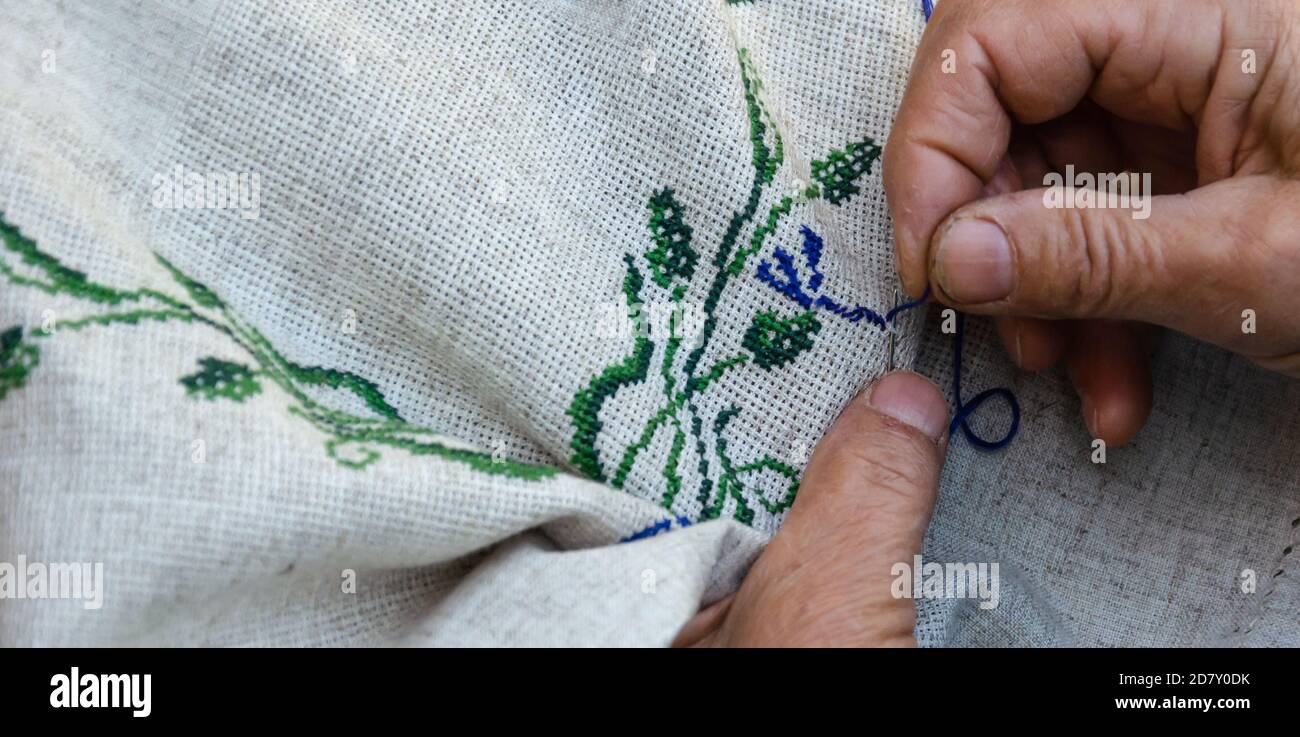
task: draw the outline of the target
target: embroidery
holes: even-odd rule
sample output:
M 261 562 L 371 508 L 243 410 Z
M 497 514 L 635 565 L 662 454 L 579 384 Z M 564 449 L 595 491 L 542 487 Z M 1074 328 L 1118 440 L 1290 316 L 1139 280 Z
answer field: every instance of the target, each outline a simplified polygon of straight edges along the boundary
M 761 99 L 762 85 L 747 51 L 740 49 L 738 59 L 752 151 L 753 179 L 746 202 L 733 214 L 710 260 L 712 275 L 703 299 L 703 323 L 698 340 L 682 359 L 683 343 L 675 316 L 666 339 L 653 339 L 639 330 L 627 356 L 599 372 L 577 391 L 567 411 L 574 429 L 570 462 L 583 474 L 621 489 L 641 454 L 661 432 L 672 434 L 661 475 L 664 481 L 660 504 L 671 511 L 684 486 L 679 467 L 689 440 L 698 460 L 700 520 L 721 517 L 730 502 L 732 517 L 751 525 L 756 505 L 775 515 L 791 507 L 798 488 L 798 472 L 790 465 L 768 456 L 737 464 L 728 455 L 725 430 L 742 409 L 731 405 L 717 414 L 707 426 L 696 399 L 718 386 L 726 375 L 751 363 L 764 371 L 778 371 L 812 348 L 821 326 L 809 302 L 799 314 L 784 315 L 768 310 L 753 315 L 735 352 L 704 368 L 700 367 L 718 325 L 718 309 L 731 280 L 742 273 L 749 257 L 761 251 L 769 238 L 794 207 L 819 199 L 838 206 L 859 193 L 858 179 L 870 170 L 882 150 L 870 139 L 854 142 L 811 163 L 812 183 L 797 192 L 779 198 L 761 219 L 758 214 L 761 199 L 784 160 L 783 140 Z M 627 253 L 623 292 L 630 318 L 637 323 L 644 288 L 666 289 L 671 302 L 679 307 L 701 268 L 695 235 L 671 187 L 653 192 L 648 203 L 651 248 L 641 256 L 651 274 L 648 285 L 634 256 Z M 602 430 L 600 411 L 623 388 L 647 381 L 654 356 L 661 356 L 662 399 L 608 476 L 596 445 Z M 745 486 L 746 479 L 768 471 L 785 481 L 784 492 L 775 501 Z M 809 288 L 820 287 L 820 276 L 815 274 Z M 820 238 L 806 248 L 820 249 Z
M 882 315 L 866 307 L 856 306 L 851 309 L 841 305 L 831 298 L 824 295 L 814 296 L 808 293 L 820 291 L 824 276 L 818 269 L 824 244 L 821 237 L 805 225 L 800 227 L 803 238 L 802 252 L 807 266 L 811 273 L 806 286 L 792 256 L 779 246 L 774 249 L 773 256 L 781 276 L 774 275 L 772 263 L 767 260 L 761 261 L 754 275 L 778 292 L 806 309 L 823 309 L 851 322 L 858 322 L 864 319 L 881 329 L 885 329 L 895 312 Z
M 186 393 L 190 395 L 197 394 L 209 400 L 224 397 L 241 403 L 247 397 L 260 393 L 261 387 L 255 378 L 256 372 L 245 366 L 208 357 L 200 360 L 201 371 L 181 378 L 180 382 L 186 389 Z
M 675 518 L 668 518 L 655 523 L 648 526 L 619 540 L 620 543 L 627 543 L 655 536 L 662 532 L 666 532 L 672 529 L 675 523 L 676 529 L 680 529 L 691 526 L 692 522 L 688 518 L 679 516 Z
M 295 363 L 279 352 L 258 330 L 242 320 L 216 294 L 159 256 L 155 257 L 188 296 L 191 302 L 153 289 L 121 290 L 92 282 L 81 272 L 68 268 L 38 247 L 0 216 L 0 236 L 5 250 L 28 268 L 23 270 L 0 257 L 0 272 L 14 285 L 37 289 L 52 295 L 67 295 L 102 308 L 128 306 L 132 308 L 58 320 L 46 329 L 25 333 L 21 325 L 0 332 L 0 400 L 26 384 L 39 361 L 40 342 L 64 331 L 124 323 L 133 325 L 145 321 L 197 324 L 220 332 L 251 359 L 252 366 L 211 357 L 200 358 L 197 372 L 179 378 L 187 395 L 194 399 L 243 401 L 262 392 L 264 383 L 277 386 L 293 401 L 288 410 L 330 437 L 325 443 L 326 455 L 347 468 L 362 469 L 379 458 L 378 446 L 399 448 L 413 455 L 431 455 L 464 464 L 478 471 L 532 481 L 555 475 L 556 469 L 508 460 L 495 460 L 487 453 L 448 446 L 437 440 L 438 432 L 406 422 L 386 400 L 376 384 L 352 372 Z M 371 417 L 328 408 L 305 393 L 308 386 L 347 391 L 363 403 Z
M 4 399 L 8 392 L 24 386 L 31 371 L 39 362 L 39 352 L 36 346 L 24 343 L 22 327 L 12 327 L 0 334 L 0 400 Z

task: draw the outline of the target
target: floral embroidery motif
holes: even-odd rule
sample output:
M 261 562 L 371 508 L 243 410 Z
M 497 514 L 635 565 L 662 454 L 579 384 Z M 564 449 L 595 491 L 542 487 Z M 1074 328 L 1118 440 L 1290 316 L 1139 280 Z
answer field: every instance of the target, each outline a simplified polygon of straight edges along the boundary
M 812 296 L 809 292 L 818 292 L 821 288 L 824 276 L 818 269 L 824 244 L 822 238 L 807 226 L 801 226 L 803 241 L 802 251 L 807 267 L 811 274 L 806 283 L 792 256 L 779 246 L 774 249 L 773 255 L 780 277 L 773 273 L 773 264 L 765 259 L 760 263 L 755 273 L 756 278 L 767 284 L 782 295 L 806 309 L 822 309 L 854 323 L 864 320 L 882 330 L 886 330 L 899 313 L 923 305 L 928 298 L 928 294 L 917 300 L 896 306 L 883 314 L 860 305 L 850 308 L 825 295 Z
M 743 272 L 747 259 L 760 251 L 792 208 L 819 199 L 838 206 L 859 192 L 858 182 L 878 158 L 882 150 L 870 139 L 854 142 L 811 163 L 812 183 L 795 193 L 778 198 L 763 218 L 756 220 L 761 199 L 784 160 L 783 141 L 760 97 L 762 87 L 746 49 L 738 53 L 755 172 L 747 201 L 733 215 L 711 258 L 713 274 L 703 301 L 703 325 L 699 340 L 685 350 L 677 329 L 681 305 L 699 271 L 697 243 L 687 220 L 688 214 L 668 187 L 651 194 L 649 228 L 653 247 L 642 255 L 654 287 L 665 291 L 676 310 L 661 346 L 640 330 L 627 355 L 591 378 L 575 395 L 567 411 L 573 427 L 571 464 L 589 477 L 622 489 L 638 457 L 660 432 L 670 433 L 669 450 L 661 472 L 665 487 L 659 503 L 671 511 L 684 486 L 679 467 L 687 442 L 691 442 L 698 460 L 700 484 L 695 497 L 702 507 L 700 520 L 720 517 L 731 501 L 733 518 L 752 525 L 756 505 L 775 515 L 791 507 L 798 489 L 798 472 L 790 465 L 768 456 L 737 465 L 728 454 L 725 430 L 741 409 L 730 405 L 712 419 L 712 463 L 707 450 L 704 416 L 697 401 L 728 372 L 752 362 L 761 371 L 777 371 L 811 349 L 821 327 L 809 299 L 802 313 L 786 316 L 767 310 L 753 315 L 736 353 L 702 370 L 700 365 L 716 331 L 720 303 L 731 280 Z M 595 445 L 602 432 L 600 410 L 624 388 L 647 381 L 655 354 L 660 356 L 663 404 L 646 419 L 636 440 L 627 446 L 612 471 L 608 471 Z M 636 258 L 628 253 L 622 290 L 630 318 L 639 325 L 642 293 L 648 286 Z M 775 474 L 787 484 L 776 500 L 745 486 L 747 477 L 767 471 Z M 814 291 L 821 285 L 819 272 L 809 284 Z M 773 257 L 781 264 L 789 255 L 779 250 Z
M 508 460 L 497 460 L 487 453 L 443 445 L 433 430 L 407 423 L 384 397 L 376 384 L 352 372 L 295 363 L 284 356 L 255 328 L 242 320 L 211 290 L 186 275 L 160 256 L 155 257 L 187 295 L 189 300 L 151 289 L 122 290 L 95 283 L 43 251 L 0 216 L 0 273 L 15 285 L 75 298 L 103 311 L 72 319 L 64 319 L 27 334 L 20 325 L 0 332 L 0 399 L 25 386 L 40 358 L 40 343 L 61 332 L 124 323 L 133 325 L 144 321 L 198 324 L 224 335 L 251 359 L 253 366 L 207 357 L 200 359 L 197 372 L 179 378 L 188 396 L 208 400 L 223 399 L 240 402 L 262 392 L 263 384 L 278 386 L 293 402 L 288 410 L 328 436 L 324 447 L 328 456 L 347 468 L 361 469 L 379 459 L 379 446 L 399 448 L 413 455 L 431 455 L 468 465 L 478 471 L 532 481 L 555 475 L 556 469 Z M 350 392 L 367 408 L 369 416 L 329 408 L 308 395 L 307 388 L 320 387 Z M 17 258 L 17 264 L 3 257 L 6 251 Z

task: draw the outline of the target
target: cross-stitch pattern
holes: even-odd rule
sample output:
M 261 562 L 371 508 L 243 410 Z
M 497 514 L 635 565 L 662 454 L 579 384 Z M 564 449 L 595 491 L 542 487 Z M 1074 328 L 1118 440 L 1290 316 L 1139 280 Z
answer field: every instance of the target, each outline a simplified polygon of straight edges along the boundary
M 704 417 L 697 400 L 709 390 L 718 388 L 725 376 L 751 363 L 763 371 L 778 370 L 811 349 L 822 326 L 812 308 L 792 315 L 770 310 L 754 313 L 735 352 L 703 370 L 700 365 L 715 332 L 724 295 L 731 280 L 742 273 L 749 258 L 759 252 L 793 208 L 818 199 L 839 206 L 859 192 L 858 181 L 880 156 L 881 148 L 870 138 L 850 143 L 811 163 L 812 182 L 794 195 L 783 196 L 757 221 L 759 202 L 784 160 L 783 140 L 761 98 L 762 86 L 746 49 L 739 50 L 738 57 L 752 145 L 754 174 L 748 200 L 734 213 L 711 259 L 713 273 L 703 300 L 703 326 L 699 340 L 684 358 L 679 326 L 681 305 L 698 273 L 699 256 L 688 215 L 669 187 L 653 193 L 648 202 L 652 248 L 641 256 L 653 286 L 648 286 L 636 258 L 627 253 L 623 293 L 631 320 L 639 323 L 643 292 L 649 288 L 664 290 L 677 310 L 669 323 L 670 333 L 660 348 L 648 335 L 638 334 L 627 357 L 596 374 L 574 397 L 567 411 L 574 429 L 570 462 L 585 475 L 622 489 L 639 456 L 660 432 L 671 433 L 670 447 L 661 474 L 664 482 L 660 504 L 671 511 L 682 492 L 681 454 L 689 441 L 698 455 L 700 484 L 695 496 L 703 508 L 700 519 L 718 518 L 729 506 L 734 519 L 752 525 L 755 504 L 775 515 L 790 508 L 798 491 L 799 475 L 793 466 L 769 455 L 738 463 L 727 452 L 726 427 L 743 409 L 730 405 L 711 418 Z M 596 448 L 602 429 L 600 411 L 622 388 L 647 381 L 655 354 L 660 355 L 661 405 L 646 419 L 638 439 L 627 446 L 611 470 Z M 747 476 L 772 471 L 789 482 L 782 495 L 774 500 L 745 486 Z M 713 445 L 712 462 L 707 451 L 706 427 Z
M 0 216 L 0 235 L 5 249 L 0 252 L 0 271 L 12 285 L 75 298 L 106 311 L 54 322 L 31 332 L 17 325 L 0 332 L 0 400 L 26 385 L 39 362 L 42 343 L 64 330 L 77 331 L 90 327 L 156 322 L 200 325 L 220 332 L 251 358 L 253 366 L 207 357 L 200 359 L 198 371 L 178 379 L 188 397 L 207 400 L 223 399 L 240 402 L 260 393 L 265 382 L 278 386 L 293 402 L 288 410 L 328 436 L 325 446 L 327 455 L 345 467 L 362 469 L 380 458 L 379 446 L 397 447 L 415 455 L 431 455 L 468 465 L 478 471 L 532 481 L 556 474 L 553 468 L 494 458 L 488 453 L 447 446 L 435 440 L 438 432 L 406 422 L 385 399 L 376 383 L 348 371 L 297 364 L 280 353 L 256 328 L 242 320 L 214 293 L 159 256 L 155 257 L 187 295 L 189 300 L 151 289 L 122 290 L 90 281 L 85 274 L 68 267 L 41 249 Z M 363 402 L 372 415 L 368 417 L 329 408 L 307 395 L 307 386 L 347 390 Z

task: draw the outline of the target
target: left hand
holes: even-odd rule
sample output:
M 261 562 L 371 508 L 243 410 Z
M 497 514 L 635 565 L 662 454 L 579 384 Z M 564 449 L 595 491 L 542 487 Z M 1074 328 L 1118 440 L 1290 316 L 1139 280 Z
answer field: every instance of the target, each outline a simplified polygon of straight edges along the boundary
M 678 646 L 914 646 L 915 609 L 911 598 L 895 598 L 891 591 L 895 563 L 909 563 L 919 553 L 935 501 L 948 438 L 948 406 L 938 390 L 929 380 L 908 372 L 897 372 L 881 378 L 847 407 L 815 449 L 789 517 L 750 570 L 737 593 L 703 610 L 683 627 L 674 644 Z

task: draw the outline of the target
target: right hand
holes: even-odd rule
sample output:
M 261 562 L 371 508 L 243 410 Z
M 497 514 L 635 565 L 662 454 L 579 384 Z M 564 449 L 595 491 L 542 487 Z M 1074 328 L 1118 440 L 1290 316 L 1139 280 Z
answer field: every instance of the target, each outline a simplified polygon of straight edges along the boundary
M 1292 0 L 1096 0 L 946 0 L 937 8 L 918 50 L 910 84 L 885 150 L 884 182 L 896 226 L 900 277 L 909 294 L 918 295 L 929 282 L 938 300 L 966 312 L 998 316 L 1000 334 L 1017 364 L 1036 371 L 1065 358 L 1093 435 L 1118 445 L 1137 433 L 1149 413 L 1151 390 L 1145 333 L 1150 325 L 1169 327 L 1233 350 L 1270 369 L 1300 377 L 1300 84 L 1300 4 Z M 1069 164 L 1084 173 L 1150 172 L 1156 193 L 1148 220 L 1123 209 L 1048 209 L 1043 203 L 1042 177 Z M 1243 310 L 1254 310 L 1257 333 L 1243 332 Z M 956 74 L 942 72 L 945 51 L 955 54 Z

